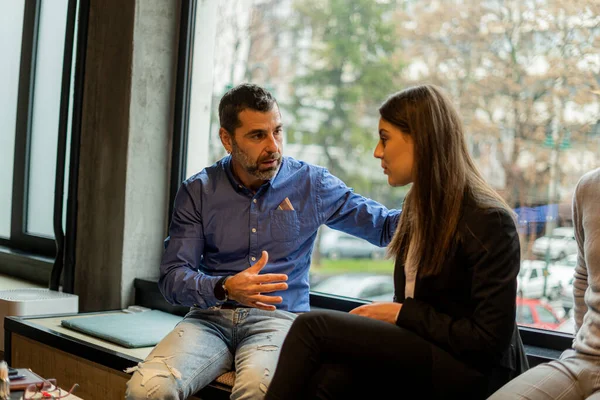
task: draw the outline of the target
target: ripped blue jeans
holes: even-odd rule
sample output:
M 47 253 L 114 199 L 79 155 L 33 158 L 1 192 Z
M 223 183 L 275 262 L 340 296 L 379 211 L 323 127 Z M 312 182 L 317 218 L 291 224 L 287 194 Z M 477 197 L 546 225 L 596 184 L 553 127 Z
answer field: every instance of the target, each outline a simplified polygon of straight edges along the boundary
M 267 311 L 251 308 L 222 309 L 216 308 L 204 309 L 192 308 L 182 321 L 157 345 L 143 362 L 127 371 L 135 373 L 127 384 L 126 398 L 132 400 L 152 398 L 157 399 L 185 399 L 204 387 L 222 374 L 235 368 L 236 374 L 235 384 L 230 398 L 234 400 L 251 399 L 263 399 L 276 367 L 282 343 L 296 315 L 286 311 Z

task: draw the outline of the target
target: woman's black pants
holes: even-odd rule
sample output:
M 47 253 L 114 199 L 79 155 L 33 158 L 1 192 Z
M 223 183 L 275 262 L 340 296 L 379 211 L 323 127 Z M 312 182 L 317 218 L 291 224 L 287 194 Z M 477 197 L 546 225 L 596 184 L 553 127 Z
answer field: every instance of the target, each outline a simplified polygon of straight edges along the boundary
M 294 322 L 282 347 L 278 365 L 266 396 L 266 400 L 321 399 L 443 399 L 447 398 L 474 399 L 484 398 L 487 390 L 487 380 L 483 374 L 459 361 L 447 352 L 405 329 L 388 323 L 337 311 L 314 311 L 299 316 Z

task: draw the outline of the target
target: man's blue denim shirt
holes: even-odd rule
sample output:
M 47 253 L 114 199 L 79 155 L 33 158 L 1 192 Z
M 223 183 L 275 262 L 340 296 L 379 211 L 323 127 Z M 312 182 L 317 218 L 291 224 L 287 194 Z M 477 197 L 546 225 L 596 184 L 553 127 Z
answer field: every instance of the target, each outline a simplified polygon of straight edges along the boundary
M 309 311 L 309 289 L 308 272 L 311 262 L 311 255 L 319 226 L 323 224 L 365 239 L 378 246 L 385 246 L 391 241 L 399 219 L 400 210 L 390 210 L 374 201 L 356 194 L 339 179 L 332 175 L 324 168 L 308 164 L 289 157 L 283 157 L 280 169 L 275 177 L 264 184 L 254 193 L 238 182 L 232 172 L 231 157 L 228 156 L 183 182 L 176 196 L 172 219 L 161 264 L 159 286 L 163 295 L 170 303 L 205 308 L 222 304 L 214 297 L 214 286 L 221 276 L 235 274 L 248 268 L 260 258 L 263 250 L 269 252 L 269 261 L 260 273 L 283 273 L 288 275 L 288 290 L 271 294 L 282 296 L 283 302 L 276 308 L 296 312 Z M 287 196 L 294 210 L 282 210 L 277 208 Z

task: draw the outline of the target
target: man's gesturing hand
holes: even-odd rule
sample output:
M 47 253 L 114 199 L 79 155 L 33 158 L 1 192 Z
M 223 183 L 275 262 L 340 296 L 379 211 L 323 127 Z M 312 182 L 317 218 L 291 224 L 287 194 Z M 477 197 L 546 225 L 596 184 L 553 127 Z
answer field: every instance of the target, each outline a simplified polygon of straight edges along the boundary
M 281 303 L 283 299 L 279 296 L 264 295 L 264 293 L 269 293 L 286 290 L 289 286 L 284 282 L 289 278 L 284 274 L 270 274 L 258 275 L 268 260 L 268 253 L 264 250 L 261 257 L 254 265 L 243 271 L 227 279 L 225 283 L 229 298 L 236 301 L 241 304 L 265 310 L 273 311 L 277 308 L 273 304 Z

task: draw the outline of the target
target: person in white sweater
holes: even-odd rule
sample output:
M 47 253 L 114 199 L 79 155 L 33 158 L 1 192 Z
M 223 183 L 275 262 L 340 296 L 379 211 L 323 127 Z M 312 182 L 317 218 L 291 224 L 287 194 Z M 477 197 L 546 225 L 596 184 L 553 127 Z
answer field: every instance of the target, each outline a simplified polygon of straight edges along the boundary
M 578 182 L 573 197 L 573 218 L 578 249 L 578 256 L 574 276 L 573 292 L 574 296 L 575 337 L 572 348 L 565 351 L 558 360 L 539 365 L 514 379 L 502 387 L 488 399 L 494 400 L 511 399 L 545 400 L 550 399 L 570 400 L 575 399 L 600 399 L 600 168 L 585 174 Z

